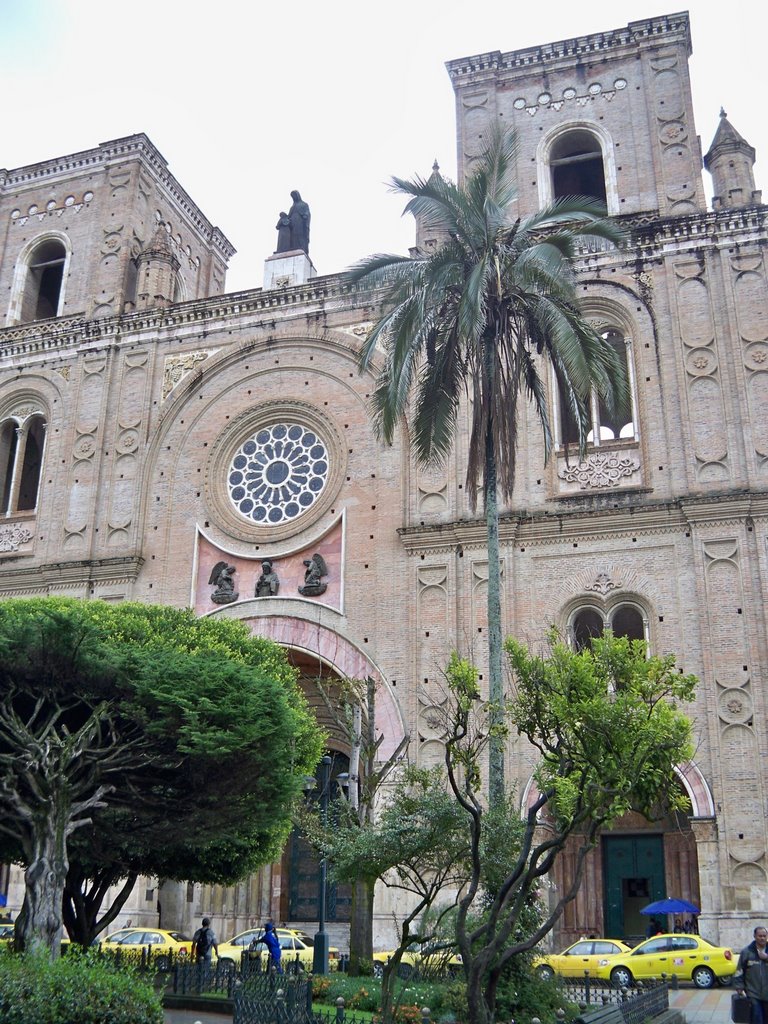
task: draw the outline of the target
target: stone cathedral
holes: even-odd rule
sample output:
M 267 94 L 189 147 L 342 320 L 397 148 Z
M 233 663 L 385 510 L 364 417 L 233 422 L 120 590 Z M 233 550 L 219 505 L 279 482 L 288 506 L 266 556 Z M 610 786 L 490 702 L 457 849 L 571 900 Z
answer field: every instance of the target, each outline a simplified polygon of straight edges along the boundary
M 391 448 L 376 441 L 369 416 L 373 378 L 359 375 L 356 357 L 377 310 L 342 289 L 340 275 L 317 276 L 307 251 L 283 245 L 265 260 L 263 287 L 227 294 L 224 280 L 233 245 L 193 202 L 149 138 L 140 134 L 0 174 L 0 480 L 2 484 L 0 596 L 59 594 L 109 601 L 136 600 L 192 607 L 200 615 L 235 617 L 285 646 L 312 701 L 317 677 L 372 677 L 378 685 L 377 722 L 386 755 L 408 735 L 410 760 L 429 766 L 443 757 L 430 708 L 441 699 L 441 669 L 454 646 L 484 662 L 486 562 L 483 515 L 470 511 L 463 485 L 468 431 L 460 434 L 451 463 L 440 472 L 415 469 L 405 427 Z M 676 653 L 680 665 L 702 680 L 692 714 L 696 759 L 677 768 L 690 813 L 660 823 L 624 818 L 591 854 L 584 883 L 553 936 L 557 947 L 583 934 L 637 937 L 645 927 L 638 908 L 668 894 L 701 906 L 700 929 L 711 941 L 739 945 L 768 911 L 768 793 L 759 766 L 768 746 L 768 600 L 768 294 L 765 260 L 768 219 L 752 174 L 756 153 L 725 114 L 705 154 L 694 125 L 688 67 L 692 39 L 686 12 L 528 49 L 490 52 L 447 63 L 455 93 L 460 176 L 471 168 L 491 122 L 515 127 L 519 135 L 519 213 L 525 217 L 553 198 L 574 193 L 600 197 L 632 233 L 626 250 L 582 252 L 578 266 L 583 310 L 628 363 L 632 412 L 617 422 L 594 397 L 592 441 L 583 460 L 564 459 L 570 433 L 552 380 L 549 396 L 557 446 L 547 465 L 534 415 L 521 422 L 516 491 L 501 520 L 505 632 L 535 643 L 552 623 L 579 645 L 604 628 L 646 640 L 651 651 Z M 232 889 L 142 881 L 121 919 L 185 930 L 205 911 L 223 938 L 268 917 L 314 929 L 318 899 L 316 863 L 296 835 L 279 861 Z M 531 794 L 532 751 L 513 741 L 506 768 L 524 807 Z M 384 949 L 393 938 L 391 898 L 382 892 L 376 901 L 376 945 Z M 342 888 L 329 895 L 328 916 L 339 948 L 350 905 Z M 18 868 L 0 868 L 0 889 L 16 911 L 22 891 Z M 330 746 L 340 772 L 349 751 L 332 731 Z M 556 891 L 570 871 L 566 852 L 550 882 Z M 704 195 L 702 165 L 713 181 L 711 210 Z M 417 223 L 416 245 L 433 242 Z

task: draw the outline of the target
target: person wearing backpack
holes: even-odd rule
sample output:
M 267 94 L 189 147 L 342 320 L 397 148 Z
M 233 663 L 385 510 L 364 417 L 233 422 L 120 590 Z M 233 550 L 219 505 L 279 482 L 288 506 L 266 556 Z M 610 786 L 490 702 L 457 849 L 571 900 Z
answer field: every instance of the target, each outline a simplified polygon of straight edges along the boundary
M 212 959 L 212 952 L 215 951 L 218 959 L 218 945 L 216 936 L 210 926 L 210 920 L 207 916 L 202 918 L 202 926 L 195 931 L 192 941 L 192 957 L 194 961 L 200 964 L 210 964 Z

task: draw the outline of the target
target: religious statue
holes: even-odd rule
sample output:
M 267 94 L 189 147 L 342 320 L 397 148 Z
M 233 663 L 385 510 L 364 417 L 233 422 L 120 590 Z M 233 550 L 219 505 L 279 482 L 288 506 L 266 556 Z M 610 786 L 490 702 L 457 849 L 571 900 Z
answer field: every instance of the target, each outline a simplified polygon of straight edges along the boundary
M 208 583 L 217 587 L 210 596 L 213 603 L 224 604 L 236 601 L 239 595 L 235 590 L 233 577 L 236 571 L 236 567 L 220 560 L 212 569 Z
M 302 200 L 299 192 L 295 190 L 291 192 L 292 204 L 288 212 L 281 211 L 276 227 L 278 234 L 276 255 L 284 252 L 301 251 L 308 255 L 309 246 L 310 210 L 308 204 Z
M 255 597 L 263 597 L 276 596 L 279 589 L 279 578 L 276 572 L 273 571 L 271 559 L 262 561 L 262 572 L 256 583 L 255 592 Z
M 315 553 L 310 560 L 304 560 L 303 563 L 306 568 L 304 581 L 304 585 L 298 588 L 299 593 L 303 596 L 318 596 L 324 593 L 328 585 L 320 581 L 322 577 L 328 575 L 328 570 L 323 558 L 319 553 Z
M 277 247 L 275 251 L 276 254 L 290 251 L 293 247 L 291 243 L 291 223 L 287 212 L 281 211 L 276 226 L 278 232 Z

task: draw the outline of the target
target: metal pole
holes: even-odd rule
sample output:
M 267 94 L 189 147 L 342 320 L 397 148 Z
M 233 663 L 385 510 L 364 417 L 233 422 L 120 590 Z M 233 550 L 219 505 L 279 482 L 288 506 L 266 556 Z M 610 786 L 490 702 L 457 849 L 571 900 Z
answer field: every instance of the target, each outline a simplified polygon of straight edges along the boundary
M 317 975 L 324 975 L 328 973 L 329 950 L 329 940 L 325 928 L 326 906 L 327 872 L 327 861 L 324 856 L 320 863 L 319 920 L 319 928 L 314 938 L 313 973 Z M 321 814 L 323 827 L 327 827 L 330 781 L 330 773 L 332 758 L 326 754 L 321 761 L 321 768 L 320 781 L 321 787 L 320 798 Z

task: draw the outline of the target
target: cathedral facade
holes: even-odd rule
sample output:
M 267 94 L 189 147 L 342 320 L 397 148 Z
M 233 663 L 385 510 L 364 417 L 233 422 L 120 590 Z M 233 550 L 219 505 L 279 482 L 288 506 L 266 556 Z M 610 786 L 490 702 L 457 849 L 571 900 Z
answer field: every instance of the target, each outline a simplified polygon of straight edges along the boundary
M 317 677 L 374 678 L 383 756 L 409 737 L 408 757 L 422 766 L 441 762 L 443 750 L 430 710 L 442 700 L 442 667 L 455 647 L 485 663 L 487 559 L 483 518 L 470 508 L 463 485 L 468 427 L 445 468 L 425 473 L 411 459 L 406 426 L 389 448 L 376 441 L 369 416 L 373 377 L 357 373 L 358 350 L 378 312 L 370 299 L 348 293 L 338 275 L 316 276 L 306 252 L 283 245 L 265 263 L 264 288 L 227 294 L 224 275 L 234 247 L 187 195 L 147 136 L 138 135 L 0 174 L 0 286 L 6 324 L 0 331 L 0 470 L 2 481 L 0 596 L 53 594 L 191 606 L 198 614 L 234 617 L 287 648 L 312 702 Z M 634 936 L 643 932 L 639 908 L 654 898 L 677 895 L 701 906 L 700 928 L 712 941 L 739 945 L 768 907 L 767 795 L 759 766 L 768 742 L 764 679 L 768 670 L 768 293 L 765 264 L 766 212 L 753 180 L 754 151 L 724 115 L 706 156 L 695 132 L 688 68 L 691 43 L 687 14 L 676 14 L 526 50 L 487 53 L 448 63 L 456 99 L 459 175 L 470 172 L 492 122 L 516 128 L 520 142 L 516 172 L 521 217 L 560 195 L 601 197 L 632 234 L 626 249 L 584 251 L 578 260 L 579 294 L 586 314 L 627 362 L 632 392 L 631 413 L 616 421 L 594 396 L 592 440 L 583 459 L 564 458 L 569 434 L 552 377 L 549 397 L 557 444 L 548 464 L 533 414 L 521 421 L 516 490 L 500 524 L 505 632 L 535 644 L 553 623 L 580 645 L 605 627 L 641 639 L 702 680 L 692 708 L 696 757 L 677 771 L 691 811 L 659 824 L 625 818 L 594 849 L 580 894 L 556 929 L 556 945 L 586 933 Z M 131 918 L 182 929 L 206 911 L 224 936 L 267 917 L 313 926 L 318 898 L 312 860 L 296 838 L 280 861 L 233 889 L 147 883 L 134 895 Z M 512 741 L 506 770 L 524 806 L 531 792 L 532 750 Z M 391 904 L 382 893 L 376 907 L 378 947 L 391 942 Z M 347 904 L 340 890 L 328 913 L 341 945 Z M 12 908 L 20 899 L 19 873 L 7 868 L 0 877 Z M 331 726 L 331 747 L 341 766 L 349 751 Z M 714 199 L 707 209 L 701 163 L 713 177 Z M 555 890 L 570 871 L 567 852 L 550 883 Z M 432 242 L 417 224 L 417 244 Z

